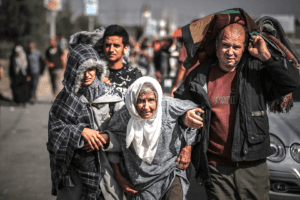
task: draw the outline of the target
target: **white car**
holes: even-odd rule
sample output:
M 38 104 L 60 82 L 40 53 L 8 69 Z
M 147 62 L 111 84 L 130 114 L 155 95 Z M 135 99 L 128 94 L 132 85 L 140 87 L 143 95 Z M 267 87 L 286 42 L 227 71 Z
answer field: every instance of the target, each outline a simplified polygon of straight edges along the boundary
M 268 112 L 270 127 L 270 136 L 271 146 L 275 153 L 267 158 L 267 162 L 269 167 L 270 174 L 270 198 L 273 200 L 277 199 L 280 200 L 288 199 L 290 200 L 294 199 L 300 200 L 300 86 L 293 94 L 294 105 L 292 109 L 289 113 L 281 114 L 277 114 Z

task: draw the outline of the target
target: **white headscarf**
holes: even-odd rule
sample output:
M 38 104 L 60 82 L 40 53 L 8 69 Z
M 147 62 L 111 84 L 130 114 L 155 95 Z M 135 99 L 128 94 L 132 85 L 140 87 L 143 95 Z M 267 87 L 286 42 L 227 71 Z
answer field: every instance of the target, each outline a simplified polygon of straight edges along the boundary
M 26 54 L 22 46 L 18 45 L 15 48 L 15 52 L 17 52 L 20 54 L 17 56 L 15 56 L 15 66 L 14 70 L 17 75 L 20 71 L 25 77 L 27 74 L 27 70 L 26 72 L 28 64 L 27 61 Z
M 126 141 L 126 147 L 129 148 L 130 144 L 133 143 L 134 148 L 138 156 L 147 163 L 151 164 L 155 156 L 158 144 L 158 140 L 161 132 L 162 118 L 162 108 L 161 104 L 162 98 L 163 93 L 160 85 L 154 78 L 148 77 L 141 77 L 134 82 L 128 89 L 125 95 L 125 103 L 131 117 L 127 126 Z M 143 119 L 138 113 L 136 106 L 137 99 L 142 88 L 145 83 L 150 83 L 155 89 L 157 93 L 156 102 L 157 100 L 157 106 L 155 111 L 152 117 L 148 119 Z M 146 141 L 143 142 L 144 138 Z

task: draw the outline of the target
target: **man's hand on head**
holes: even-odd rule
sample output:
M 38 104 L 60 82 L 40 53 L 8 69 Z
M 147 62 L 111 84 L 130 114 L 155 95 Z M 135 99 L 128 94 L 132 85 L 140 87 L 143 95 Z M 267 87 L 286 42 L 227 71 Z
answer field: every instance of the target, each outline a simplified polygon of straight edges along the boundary
M 197 129 L 201 129 L 199 128 L 203 127 L 203 120 L 199 115 L 198 117 L 197 113 L 202 113 L 203 115 L 204 111 L 200 108 L 195 108 L 197 109 L 194 109 L 187 111 L 185 115 L 184 115 L 182 119 L 185 125 L 192 128 Z
M 104 144 L 106 144 L 106 139 L 101 135 L 102 131 L 96 131 L 92 129 L 87 128 L 83 128 L 85 129 L 83 130 L 81 136 L 84 138 L 85 142 L 83 149 L 87 151 L 88 152 L 95 150 L 99 150 L 99 147 L 102 148 L 104 147 Z
M 264 62 L 265 61 L 267 61 L 270 57 L 271 59 L 271 55 L 267 48 L 266 44 L 264 40 L 261 36 L 251 36 L 250 40 L 249 38 L 249 43 L 248 50 L 251 55 L 259 59 Z

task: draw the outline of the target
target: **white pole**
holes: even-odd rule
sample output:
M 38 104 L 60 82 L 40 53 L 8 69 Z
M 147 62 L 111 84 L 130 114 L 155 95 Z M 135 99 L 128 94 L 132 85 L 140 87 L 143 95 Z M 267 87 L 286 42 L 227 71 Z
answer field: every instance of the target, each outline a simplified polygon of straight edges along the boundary
M 89 29 L 88 27 L 89 31 L 89 32 L 93 32 L 94 30 L 94 16 L 89 16 Z
M 49 11 L 51 12 L 51 16 L 50 27 L 50 38 L 54 38 L 56 35 L 56 20 L 57 12 L 53 10 Z

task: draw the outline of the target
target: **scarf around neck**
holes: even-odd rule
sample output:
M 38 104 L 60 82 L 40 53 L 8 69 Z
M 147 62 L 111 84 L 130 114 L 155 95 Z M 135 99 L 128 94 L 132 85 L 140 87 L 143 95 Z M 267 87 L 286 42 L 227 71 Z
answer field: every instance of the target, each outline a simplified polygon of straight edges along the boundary
M 150 77 L 141 77 L 134 82 L 128 89 L 125 95 L 125 104 L 131 116 L 131 117 L 127 126 L 126 137 L 126 148 L 128 148 L 132 143 L 137 155 L 144 161 L 151 164 L 155 156 L 158 144 L 159 137 L 161 133 L 162 119 L 162 108 L 161 104 L 162 98 L 163 93 L 160 84 L 156 80 Z M 155 89 L 157 93 L 157 97 L 156 98 L 157 102 L 157 106 L 155 112 L 151 118 L 147 119 L 141 118 L 137 111 L 136 104 L 140 91 L 144 84 L 145 83 L 150 83 Z
M 85 96 L 88 101 L 91 102 L 92 102 L 97 98 L 103 95 L 106 92 L 103 89 L 102 82 L 98 79 L 97 75 L 91 85 L 86 86 L 82 86 L 78 93 L 78 96 L 82 96 L 81 95 Z M 101 86 L 102 86 L 102 87 L 98 87 Z

